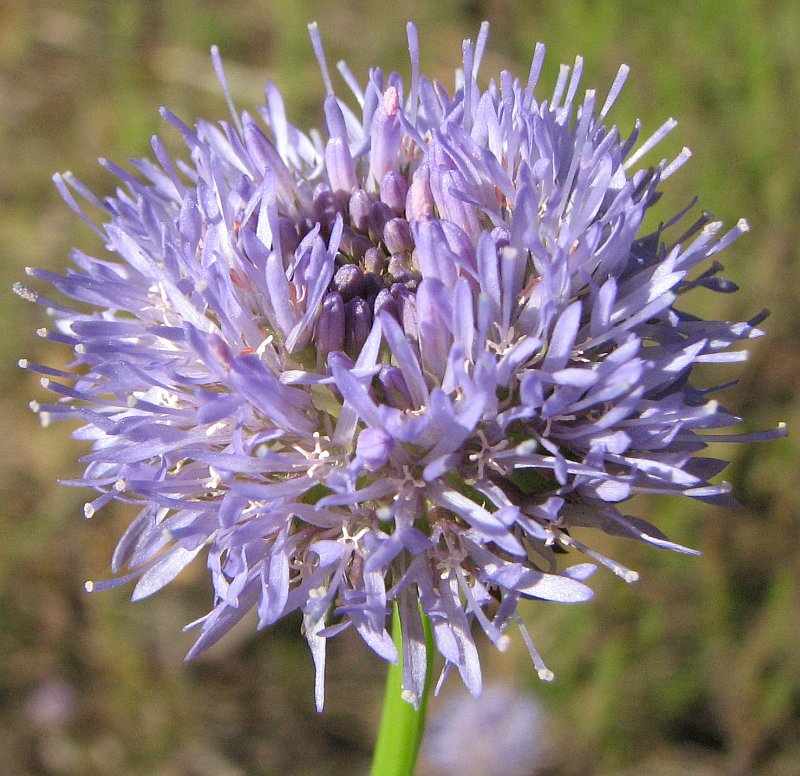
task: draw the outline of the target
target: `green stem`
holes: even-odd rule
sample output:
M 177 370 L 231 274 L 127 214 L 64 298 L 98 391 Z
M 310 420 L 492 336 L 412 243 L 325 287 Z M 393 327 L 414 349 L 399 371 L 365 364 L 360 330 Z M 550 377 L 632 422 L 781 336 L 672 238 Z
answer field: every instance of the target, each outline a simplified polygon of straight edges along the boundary
M 402 699 L 402 677 L 403 665 L 401 623 L 396 602 L 393 609 L 392 633 L 399 657 L 398 664 L 389 664 L 379 731 L 372 764 L 371 776 L 413 776 L 416 761 L 424 729 L 425 715 L 430 686 L 433 650 L 433 643 L 430 625 L 426 616 L 421 614 L 425 634 L 427 661 L 425 688 L 417 710 L 409 703 Z

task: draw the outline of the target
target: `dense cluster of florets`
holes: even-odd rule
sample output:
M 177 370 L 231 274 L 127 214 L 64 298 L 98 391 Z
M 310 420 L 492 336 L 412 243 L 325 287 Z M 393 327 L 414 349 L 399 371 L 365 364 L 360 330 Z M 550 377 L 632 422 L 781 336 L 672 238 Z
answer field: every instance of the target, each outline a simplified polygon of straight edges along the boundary
M 705 216 L 669 243 L 662 230 L 641 236 L 640 226 L 662 183 L 689 154 L 639 170 L 636 163 L 674 126 L 671 120 L 637 148 L 639 124 L 627 139 L 603 122 L 628 73 L 624 66 L 599 110 L 593 90 L 576 103 L 582 61 L 563 69 L 549 102 L 534 95 L 545 49 L 537 46 L 526 82 L 505 73 L 481 90 L 477 78 L 488 27 L 465 49 L 454 95 L 420 75 L 416 30 L 408 25 L 412 72 L 407 93 L 399 76 L 373 69 L 363 89 L 342 65 L 356 108 L 335 96 L 316 27 L 311 34 L 325 84 L 326 133 L 305 135 L 288 121 L 278 89 L 268 83 L 260 121 L 231 107 L 232 122 L 185 124 L 166 110 L 164 116 L 184 137 L 190 160 L 174 163 L 157 137 L 152 143 L 157 162 L 135 161 L 140 178 L 106 162 L 124 186 L 102 202 L 70 175 L 54 178 L 64 198 L 94 229 L 110 251 L 102 260 L 74 251 L 74 268 L 63 277 L 31 269 L 85 311 L 38 296 L 57 322 L 45 336 L 73 347 L 75 360 L 70 372 L 32 364 L 59 400 L 35 406 L 43 418 L 78 418 L 85 423 L 75 434 L 93 444 L 81 485 L 96 489 L 87 517 L 114 498 L 142 506 L 112 557 L 113 572 L 130 571 L 95 588 L 136 580 L 134 599 L 167 585 L 198 553 L 205 552 L 216 598 L 190 656 L 209 647 L 255 606 L 261 628 L 299 609 L 317 668 L 317 703 L 321 707 L 326 640 L 351 626 L 386 661 L 399 657 L 385 625 L 393 601 L 402 621 L 405 692 L 412 703 L 421 693 L 426 655 L 420 609 L 430 620 L 436 649 L 475 694 L 482 684 L 472 624 L 503 649 L 508 624 L 516 620 L 542 678 L 550 677 L 515 610 L 521 597 L 571 602 L 589 599 L 590 562 L 564 567 L 555 551 L 577 549 L 631 581 L 635 574 L 580 543 L 569 529 L 582 525 L 685 552 L 655 528 L 617 508 L 635 493 L 667 493 L 727 503 L 727 486 L 710 482 L 726 462 L 696 455 L 718 436 L 708 432 L 739 421 L 689 380 L 696 363 L 740 360 L 733 343 L 758 335 L 757 322 L 702 321 L 676 308 L 678 296 L 697 286 L 729 292 L 716 264 L 689 276 L 747 228 L 742 221 L 724 236 Z M 84 213 L 74 192 L 106 211 L 108 222 L 98 227 Z M 212 57 L 227 95 L 217 51 Z

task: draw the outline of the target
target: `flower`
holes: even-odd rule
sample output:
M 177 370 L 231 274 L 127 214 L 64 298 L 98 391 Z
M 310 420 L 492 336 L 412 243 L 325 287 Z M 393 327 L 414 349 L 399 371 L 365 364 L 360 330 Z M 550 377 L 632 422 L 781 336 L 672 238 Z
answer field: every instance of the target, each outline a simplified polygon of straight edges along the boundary
M 165 109 L 162 116 L 184 137 L 188 160 L 173 162 L 158 136 L 152 142 L 155 161 L 134 160 L 137 176 L 101 159 L 123 186 L 102 201 L 70 174 L 53 176 L 62 197 L 102 239 L 109 254 L 99 259 L 74 250 L 67 275 L 28 270 L 73 302 L 61 303 L 19 286 L 17 292 L 46 306 L 56 325 L 42 336 L 73 348 L 69 371 L 26 362 L 57 399 L 33 406 L 43 419 L 80 419 L 76 437 L 92 442 L 83 478 L 71 484 L 93 488 L 99 494 L 84 507 L 87 518 L 113 499 L 141 506 L 120 541 L 110 563 L 115 579 L 86 585 L 95 590 L 135 581 L 134 600 L 163 588 L 198 555 L 204 552 L 216 598 L 188 658 L 210 647 L 255 607 L 261 629 L 298 610 L 317 670 L 316 702 L 322 708 L 326 641 L 352 627 L 381 658 L 399 660 L 386 626 L 388 607 L 395 601 L 401 617 L 405 698 L 416 705 L 423 691 L 426 658 L 421 611 L 430 619 L 436 649 L 476 696 L 482 677 L 472 629 L 474 622 L 499 649 L 506 648 L 511 621 L 519 627 L 541 678 L 552 679 L 516 610 L 522 597 L 572 603 L 589 599 L 592 563 L 558 564 L 557 552 L 578 550 L 631 582 L 637 575 L 573 538 L 571 527 L 590 527 L 681 552 L 693 552 L 617 506 L 636 493 L 674 494 L 725 505 L 734 503 L 725 484 L 711 483 L 726 462 L 699 455 L 710 442 L 773 438 L 784 430 L 737 436 L 713 432 L 739 420 L 690 380 L 695 364 L 742 360 L 732 345 L 758 335 L 763 314 L 745 323 L 701 320 L 676 308 L 680 296 L 695 288 L 733 292 L 717 265 L 695 272 L 746 230 L 743 220 L 725 234 L 705 214 L 676 239 L 667 237 L 685 213 L 642 235 L 644 213 L 659 199 L 659 186 L 689 158 L 689 152 L 640 170 L 636 165 L 675 125 L 671 119 L 641 144 L 638 122 L 629 138 L 603 123 L 629 72 L 622 66 L 602 106 L 593 90 L 576 103 L 582 61 L 563 69 L 549 101 L 534 96 L 545 48 L 537 44 L 527 81 L 503 73 L 482 90 L 477 76 L 489 29 L 484 23 L 475 44 L 466 41 L 455 94 L 420 75 L 417 29 L 407 26 L 412 76 L 407 91 L 399 75 L 373 68 L 363 89 L 345 65 L 340 70 L 353 95 L 353 107 L 335 94 L 317 27 L 309 28 L 326 89 L 324 134 L 305 134 L 289 122 L 279 90 L 268 82 L 260 120 L 234 109 L 216 48 L 211 55 L 232 113 L 231 122 L 186 124 Z M 106 212 L 107 223 L 96 225 L 85 213 L 75 194 Z
M 480 698 L 476 701 L 463 690 L 449 695 L 438 705 L 437 712 L 430 720 L 422 746 L 422 760 L 428 764 L 428 773 L 439 775 L 457 773 L 467 776 L 484 776 L 489 773 L 499 776 L 531 776 L 552 770 L 552 747 L 547 734 L 549 720 L 545 709 L 530 695 L 515 687 L 492 683 L 485 687 Z

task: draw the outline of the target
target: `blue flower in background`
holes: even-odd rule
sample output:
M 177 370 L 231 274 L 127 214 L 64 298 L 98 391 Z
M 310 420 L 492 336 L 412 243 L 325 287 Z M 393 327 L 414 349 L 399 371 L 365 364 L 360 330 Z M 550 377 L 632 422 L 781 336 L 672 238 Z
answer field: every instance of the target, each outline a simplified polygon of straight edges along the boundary
M 747 229 L 743 221 L 727 232 L 706 216 L 679 229 L 685 210 L 648 235 L 640 227 L 663 182 L 689 158 L 689 151 L 645 169 L 637 164 L 673 127 L 671 120 L 641 143 L 638 122 L 628 138 L 604 121 L 629 72 L 623 65 L 604 102 L 592 90 L 578 98 L 582 61 L 563 68 L 549 100 L 534 96 L 545 50 L 538 44 L 526 80 L 504 72 L 482 90 L 477 79 L 489 25 L 465 48 L 454 94 L 420 75 L 417 30 L 408 25 L 411 83 L 375 68 L 363 88 L 344 65 L 339 69 L 353 96 L 348 102 L 335 95 L 316 26 L 311 36 L 326 88 L 324 133 L 304 133 L 288 121 L 281 93 L 269 82 L 259 118 L 231 107 L 232 120 L 188 126 L 167 110 L 163 117 L 184 137 L 187 159 L 173 162 L 159 138 L 153 138 L 154 161 L 134 160 L 138 176 L 102 161 L 122 182 L 115 195 L 101 201 L 71 175 L 54 176 L 61 195 L 101 238 L 108 252 L 100 259 L 75 251 L 66 276 L 30 269 L 75 306 L 17 288 L 47 308 L 56 325 L 43 336 L 73 348 L 70 372 L 26 362 L 57 398 L 34 406 L 42 418 L 83 421 L 75 435 L 92 443 L 81 485 L 99 493 L 84 509 L 88 518 L 113 499 L 140 506 L 111 559 L 115 579 L 87 585 L 96 590 L 135 581 L 134 600 L 162 588 L 199 554 L 204 553 L 216 596 L 189 658 L 212 645 L 255 607 L 262 628 L 299 609 L 317 670 L 316 701 L 322 707 L 326 640 L 352 627 L 380 657 L 395 662 L 399 655 L 386 629 L 388 607 L 397 601 L 402 623 L 406 699 L 415 704 L 422 694 L 426 659 L 421 610 L 430 620 L 436 649 L 474 695 L 481 691 L 481 673 L 472 625 L 504 650 L 511 621 L 520 629 L 541 678 L 552 679 L 516 611 L 521 597 L 576 603 L 592 596 L 585 582 L 595 565 L 558 563 L 558 553 L 576 550 L 632 582 L 636 574 L 577 541 L 570 528 L 587 527 L 688 553 L 655 527 L 618 509 L 636 493 L 672 494 L 732 506 L 727 485 L 710 482 L 727 463 L 702 454 L 710 442 L 774 438 L 784 429 L 749 435 L 716 432 L 740 421 L 690 380 L 695 364 L 743 360 L 737 341 L 757 337 L 763 314 L 748 322 L 705 321 L 677 309 L 678 297 L 694 288 L 735 291 L 712 258 Z M 105 211 L 106 222 L 97 226 L 84 212 L 75 195 Z M 228 96 L 217 50 L 213 61 Z

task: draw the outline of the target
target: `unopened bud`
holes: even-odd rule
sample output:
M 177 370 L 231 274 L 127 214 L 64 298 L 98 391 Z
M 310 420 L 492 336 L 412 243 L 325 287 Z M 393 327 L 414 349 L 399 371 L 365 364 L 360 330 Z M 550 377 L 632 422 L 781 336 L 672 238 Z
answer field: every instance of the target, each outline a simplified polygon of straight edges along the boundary
M 383 240 L 389 252 L 393 254 L 404 252 L 411 252 L 414 247 L 414 243 L 410 227 L 407 221 L 401 218 L 392 218 L 386 224 L 383 231 Z
M 338 269 L 335 274 L 333 280 L 333 289 L 341 294 L 342 300 L 347 303 L 354 297 L 362 295 L 364 288 L 364 274 L 360 267 L 354 264 L 345 264 Z
M 336 292 L 328 293 L 323 300 L 319 319 L 317 323 L 315 341 L 318 352 L 322 354 L 342 350 L 344 343 L 345 320 L 344 305 L 341 295 Z
M 386 204 L 398 215 L 402 214 L 405 208 L 408 186 L 407 180 L 402 174 L 395 170 L 391 170 L 386 173 L 381 181 L 380 190 L 380 199 Z
M 356 189 L 351 195 L 349 203 L 350 220 L 353 226 L 358 230 L 366 234 L 369 228 L 369 213 L 373 201 L 369 194 L 363 189 Z
M 353 360 L 357 359 L 372 327 L 372 312 L 366 300 L 360 297 L 355 297 L 345 304 L 345 333 L 344 350 Z

